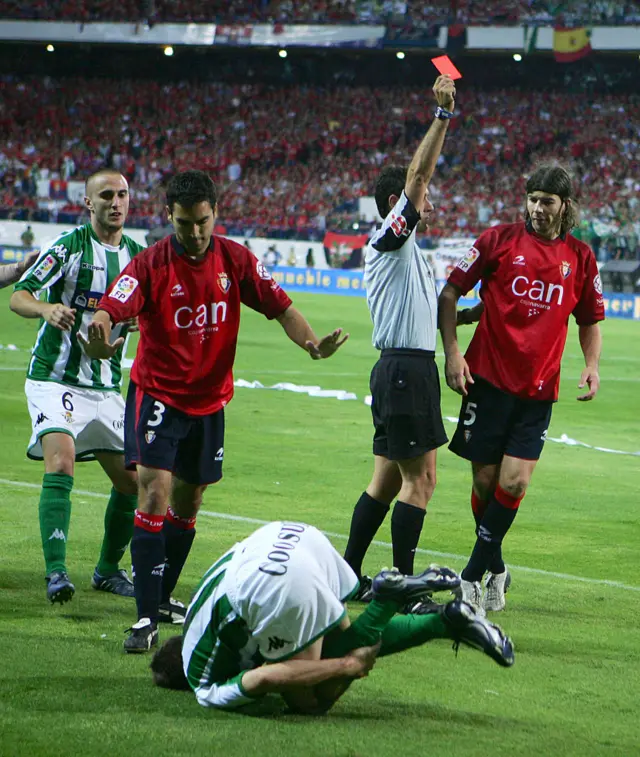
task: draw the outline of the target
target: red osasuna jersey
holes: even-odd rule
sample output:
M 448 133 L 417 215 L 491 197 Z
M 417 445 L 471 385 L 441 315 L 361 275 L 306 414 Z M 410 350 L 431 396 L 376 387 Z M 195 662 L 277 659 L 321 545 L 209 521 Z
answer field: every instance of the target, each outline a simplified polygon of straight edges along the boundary
M 291 301 L 262 264 L 243 246 L 225 238 L 213 235 L 209 250 L 203 260 L 197 262 L 187 256 L 175 236 L 167 237 L 140 253 L 122 271 L 100 302 L 99 309 L 106 311 L 114 323 L 139 315 L 140 340 L 131 378 L 145 393 L 190 415 L 198 416 L 213 413 L 226 405 L 233 396 L 233 367 L 240 321 L 241 302 L 271 319 L 280 316 L 291 305 Z
M 465 356 L 471 371 L 506 392 L 524 398 L 543 400 L 557 400 L 562 356 L 566 340 L 569 317 L 572 313 L 579 325 L 590 325 L 604 319 L 604 305 L 601 282 L 594 254 L 588 246 L 570 235 L 551 241 L 544 240 L 523 223 L 496 226 L 484 232 L 450 275 L 448 281 L 464 294 L 481 281 L 480 295 L 485 308 Z

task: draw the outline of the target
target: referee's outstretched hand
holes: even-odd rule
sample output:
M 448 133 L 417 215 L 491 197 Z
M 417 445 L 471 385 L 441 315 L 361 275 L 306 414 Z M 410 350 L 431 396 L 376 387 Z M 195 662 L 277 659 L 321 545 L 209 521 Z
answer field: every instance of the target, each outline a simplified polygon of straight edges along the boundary
M 315 344 L 311 341 L 307 341 L 305 345 L 312 359 L 317 360 L 330 357 L 346 342 L 349 337 L 348 333 L 341 338 L 342 333 L 342 329 L 338 328 L 328 335 L 321 339 Z
M 474 380 L 471 374 L 467 363 L 461 352 L 446 356 L 445 369 L 445 374 L 446 382 L 449 388 L 463 396 L 468 396 L 467 384 L 473 384 Z

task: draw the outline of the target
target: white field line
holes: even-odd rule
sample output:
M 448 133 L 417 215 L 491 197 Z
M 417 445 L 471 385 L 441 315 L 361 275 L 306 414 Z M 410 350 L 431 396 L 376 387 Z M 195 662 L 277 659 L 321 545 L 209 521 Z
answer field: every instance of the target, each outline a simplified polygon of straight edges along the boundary
M 636 592 L 640 592 L 640 586 L 629 585 L 616 581 L 604 579 L 598 579 L 516 565 L 509 563 L 509 570 L 519 572 L 533 574 L 547 578 L 579 582 L 594 585 L 598 585 Z M 231 514 L 204 510 L 200 510 L 199 515 L 217 519 L 257 525 L 265 525 L 270 521 Z M 462 555 L 418 548 L 416 552 L 434 557 L 466 562 L 467 558 Z M 0 478 L 0 485 L 21 489 L 29 489 L 38 490 L 42 487 L 38 484 Z M 74 489 L 73 492 L 78 495 L 107 500 L 107 495 L 86 490 Z M 347 535 L 327 531 L 322 531 L 329 537 L 347 541 Z M 392 544 L 374 539 L 372 543 L 377 546 L 391 549 Z

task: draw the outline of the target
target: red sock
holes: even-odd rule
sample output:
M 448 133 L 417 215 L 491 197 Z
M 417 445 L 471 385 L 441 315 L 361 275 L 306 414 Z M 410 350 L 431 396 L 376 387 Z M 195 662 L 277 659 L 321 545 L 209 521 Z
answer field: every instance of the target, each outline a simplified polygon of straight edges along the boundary
M 476 492 L 472 488 L 471 499 L 471 506 L 475 521 L 478 526 L 486 510 L 487 505 L 489 501 L 480 499 Z
M 188 518 L 184 518 L 177 515 L 170 505 L 166 514 L 166 520 L 176 527 L 185 530 L 190 530 L 195 528 L 196 516 Z
M 518 497 L 513 496 L 497 485 L 494 495 L 497 502 L 506 509 L 517 510 L 521 502 L 525 495 Z
M 148 514 L 136 509 L 134 517 L 134 527 L 138 527 L 144 530 L 153 533 L 161 532 L 164 522 L 165 516 L 161 515 Z

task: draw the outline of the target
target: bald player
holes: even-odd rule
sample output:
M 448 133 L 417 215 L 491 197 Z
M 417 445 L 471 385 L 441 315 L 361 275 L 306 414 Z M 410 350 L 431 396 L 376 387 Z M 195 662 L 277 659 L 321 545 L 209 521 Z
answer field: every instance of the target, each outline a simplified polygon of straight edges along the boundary
M 78 334 L 86 336 L 88 325 L 99 302 L 113 280 L 143 247 L 122 233 L 129 208 L 129 189 L 126 179 L 116 171 L 104 168 L 87 179 L 84 202 L 90 214 L 90 222 L 60 235 L 43 249 L 15 286 L 9 307 L 23 318 L 40 318 L 41 324 L 28 368 L 25 389 L 33 429 L 26 453 L 30 459 L 44 461 L 44 473 L 39 505 L 39 518 L 46 572 L 47 596 L 52 603 L 64 603 L 72 598 L 75 588 L 68 575 L 66 556 L 75 462 L 97 460 L 111 481 L 112 489 L 105 516 L 105 532 L 100 555 L 92 580 L 93 589 L 133 598 L 133 584 L 119 563 L 131 538 L 137 498 L 137 476 L 124 467 L 124 403 L 120 393 L 122 347 L 108 360 L 90 360 L 78 343 Z M 127 324 L 116 327 L 117 336 L 126 334 Z

